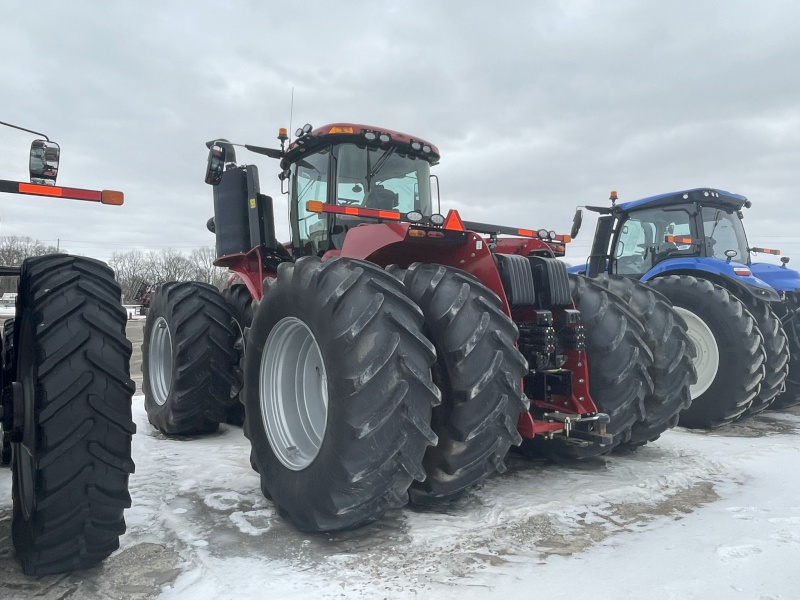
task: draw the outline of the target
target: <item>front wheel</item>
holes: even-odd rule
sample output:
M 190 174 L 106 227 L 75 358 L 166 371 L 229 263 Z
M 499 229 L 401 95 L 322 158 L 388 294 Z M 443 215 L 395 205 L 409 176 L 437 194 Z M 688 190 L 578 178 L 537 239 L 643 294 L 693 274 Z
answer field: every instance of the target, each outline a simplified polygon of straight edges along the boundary
M 153 294 L 144 330 L 142 353 L 143 386 L 145 407 L 150 423 L 166 435 L 184 435 L 214 432 L 225 418 L 227 410 L 235 403 L 230 394 L 235 381 L 234 371 L 236 360 L 234 346 L 235 336 L 231 322 L 231 316 L 224 299 L 217 289 L 208 284 L 196 282 L 172 282 L 159 286 Z
M 251 462 L 261 476 L 262 491 L 299 530 L 317 532 L 354 528 L 378 520 L 387 509 L 407 504 L 410 483 L 426 478 L 422 463 L 426 448 L 438 440 L 430 427 L 432 405 L 439 404 L 440 394 L 430 377 L 436 351 L 422 333 L 423 316 L 418 306 L 404 295 L 402 283 L 371 263 L 343 258 L 321 261 L 315 257 L 303 257 L 296 262 L 280 264 L 276 283 L 264 286 L 264 296 L 255 311 L 252 324 L 246 335 L 244 370 L 245 433 L 252 443 Z
M 656 290 L 666 297 L 687 324 L 689 336 L 696 348 L 695 365 L 697 372 L 697 382 L 691 386 L 692 404 L 679 416 L 679 425 L 692 428 L 714 428 L 732 421 L 744 413 L 758 394 L 765 370 L 765 354 L 761 334 L 752 316 L 738 299 L 723 288 L 707 280 L 691 276 L 670 275 L 647 282 Z
M 13 514 L 12 527 L 13 542 L 25 573 L 38 576 L 82 569 L 101 561 L 119 547 L 119 537 L 125 530 L 124 509 L 129 507 L 128 478 L 135 468 L 131 458 L 131 438 L 136 429 L 131 417 L 131 399 L 135 386 L 129 376 L 130 342 L 125 338 L 126 312 L 120 303 L 120 289 L 110 268 L 96 260 L 77 257 L 51 255 L 25 260 L 21 268 L 17 316 L 14 322 L 15 357 L 4 362 L 16 365 L 12 386 L 14 407 L 12 437 Z

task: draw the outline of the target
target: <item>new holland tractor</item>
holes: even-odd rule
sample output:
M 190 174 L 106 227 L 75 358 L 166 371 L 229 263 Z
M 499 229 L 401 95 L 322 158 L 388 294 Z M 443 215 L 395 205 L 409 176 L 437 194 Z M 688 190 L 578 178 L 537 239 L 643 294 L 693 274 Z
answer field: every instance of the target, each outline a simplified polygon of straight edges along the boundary
M 800 403 L 800 273 L 787 268 L 788 258 L 782 256 L 780 265 L 751 261 L 751 253 L 780 254 L 777 250 L 749 246 L 742 221 L 744 209 L 752 205 L 744 196 L 712 188 L 699 188 L 655 196 L 618 204 L 616 192 L 611 193 L 611 207 L 585 207 L 600 214 L 588 264 L 570 269 L 593 277 L 636 280 L 646 283 L 666 297 L 685 320 L 696 352 L 694 360 L 699 378 L 691 388 L 692 404 L 680 417 L 680 424 L 690 427 L 713 428 L 770 407 L 784 408 Z M 577 232 L 581 217 L 578 210 L 573 231 Z
M 505 471 L 504 458 L 510 446 L 522 443 L 555 457 L 591 458 L 619 446 L 635 447 L 655 438 L 670 425 L 686 402 L 695 371 L 679 347 L 686 334 L 669 306 L 643 284 L 636 289 L 675 354 L 670 370 L 656 364 L 644 329 L 619 296 L 583 277 L 571 277 L 551 249 L 568 241 L 568 235 L 466 222 L 454 210 L 443 215 L 432 193 L 430 168 L 439 162 L 439 149 L 422 139 L 387 129 L 341 122 L 318 128 L 302 127 L 290 144 L 285 130 L 279 131 L 280 149 L 244 145 L 246 149 L 279 161 L 281 189 L 288 195 L 292 240 L 284 245 L 275 239 L 272 198 L 261 193 L 256 165 L 236 165 L 234 145 L 224 140 L 211 141 L 205 181 L 214 187 L 214 216 L 207 225 L 216 236 L 217 265 L 231 269 L 232 281 L 222 293 L 205 284 L 171 282 L 160 285 L 153 295 L 144 331 L 143 362 L 145 405 L 150 423 L 168 436 L 214 431 L 238 402 L 244 406 L 244 432 L 251 442 L 251 465 L 260 474 L 262 491 L 298 529 L 315 532 L 353 528 L 376 520 L 390 507 L 451 501 L 492 473 Z M 677 384 L 665 385 L 668 373 Z
M 131 505 L 127 481 L 135 466 L 131 458 L 131 439 L 135 429 L 131 414 L 131 400 L 135 387 L 129 372 L 131 345 L 125 334 L 127 315 L 121 303 L 121 292 L 111 269 L 98 260 L 62 254 L 53 254 L 27 259 L 17 266 L 0 266 L 0 276 L 19 278 L 14 316 L 4 321 L 2 337 L 2 401 L 0 405 L 2 464 L 11 466 L 13 513 L 11 519 L 12 541 L 25 574 L 37 576 L 65 572 L 93 566 L 119 548 L 119 538 L 126 530 L 123 511 Z M 0 180 L 0 192 L 99 202 L 111 205 L 122 205 L 123 193 L 55 186 L 61 149 L 42 134 L 8 125 L 46 138 L 33 141 L 29 160 L 31 183 Z

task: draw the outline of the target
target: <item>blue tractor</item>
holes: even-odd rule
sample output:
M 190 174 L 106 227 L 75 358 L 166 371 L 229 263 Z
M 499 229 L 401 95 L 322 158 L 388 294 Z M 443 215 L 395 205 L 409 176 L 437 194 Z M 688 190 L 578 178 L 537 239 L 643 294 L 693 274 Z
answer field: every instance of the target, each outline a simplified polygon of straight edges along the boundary
M 782 256 L 780 265 L 750 261 L 752 253 L 779 254 L 778 250 L 750 247 L 742 223 L 743 209 L 752 206 L 745 196 L 711 188 L 696 188 L 618 204 L 616 192 L 611 192 L 611 207 L 583 207 L 599 214 L 595 236 L 587 263 L 569 270 L 607 281 L 618 279 L 638 279 L 664 295 L 686 322 L 695 353 L 693 357 L 698 379 L 691 387 L 692 404 L 680 414 L 680 425 L 710 429 L 768 408 L 786 408 L 800 402 L 800 273 L 787 268 L 788 258 Z M 583 214 L 578 208 L 573 225 L 573 238 L 579 230 Z

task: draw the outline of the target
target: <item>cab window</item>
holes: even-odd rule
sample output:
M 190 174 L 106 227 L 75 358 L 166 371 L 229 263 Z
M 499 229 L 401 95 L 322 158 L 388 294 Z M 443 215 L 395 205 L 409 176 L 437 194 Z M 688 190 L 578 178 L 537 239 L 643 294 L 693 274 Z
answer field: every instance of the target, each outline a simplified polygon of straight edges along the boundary
M 313 200 L 327 203 L 328 197 L 328 174 L 330 158 L 330 148 L 325 148 L 316 153 L 306 156 L 294 165 L 294 171 L 292 191 L 293 230 L 293 246 L 304 255 L 321 255 L 330 248 L 329 237 L 328 216 L 324 213 L 317 213 L 309 212 L 306 208 L 306 202 Z

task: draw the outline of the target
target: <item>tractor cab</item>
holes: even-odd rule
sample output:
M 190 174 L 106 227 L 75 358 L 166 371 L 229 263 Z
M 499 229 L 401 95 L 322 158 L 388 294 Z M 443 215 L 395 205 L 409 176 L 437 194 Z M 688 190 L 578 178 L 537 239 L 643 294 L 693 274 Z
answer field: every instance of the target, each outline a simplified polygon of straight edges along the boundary
M 329 250 L 341 249 L 348 231 L 362 223 L 376 223 L 380 216 L 366 217 L 369 212 L 360 210 L 395 211 L 404 214 L 415 212 L 427 217 L 433 214 L 430 167 L 438 162 L 438 150 L 432 145 L 397 132 L 350 124 L 335 124 L 312 130 L 309 125 L 298 131 L 299 137 L 288 149 L 282 163 L 284 178 L 288 179 L 292 230 L 292 244 L 295 255 L 322 255 Z M 308 202 L 318 202 L 339 207 L 337 212 L 312 212 L 308 210 Z
M 710 258 L 750 265 L 749 249 L 742 221 L 741 207 L 750 205 L 745 197 L 718 190 L 703 188 L 661 195 L 619 204 L 614 203 L 611 208 L 586 207 L 603 213 L 599 220 L 591 257 L 589 261 L 591 276 L 607 269 L 611 273 L 640 278 L 664 260 L 686 258 Z M 616 198 L 612 194 L 612 203 Z

